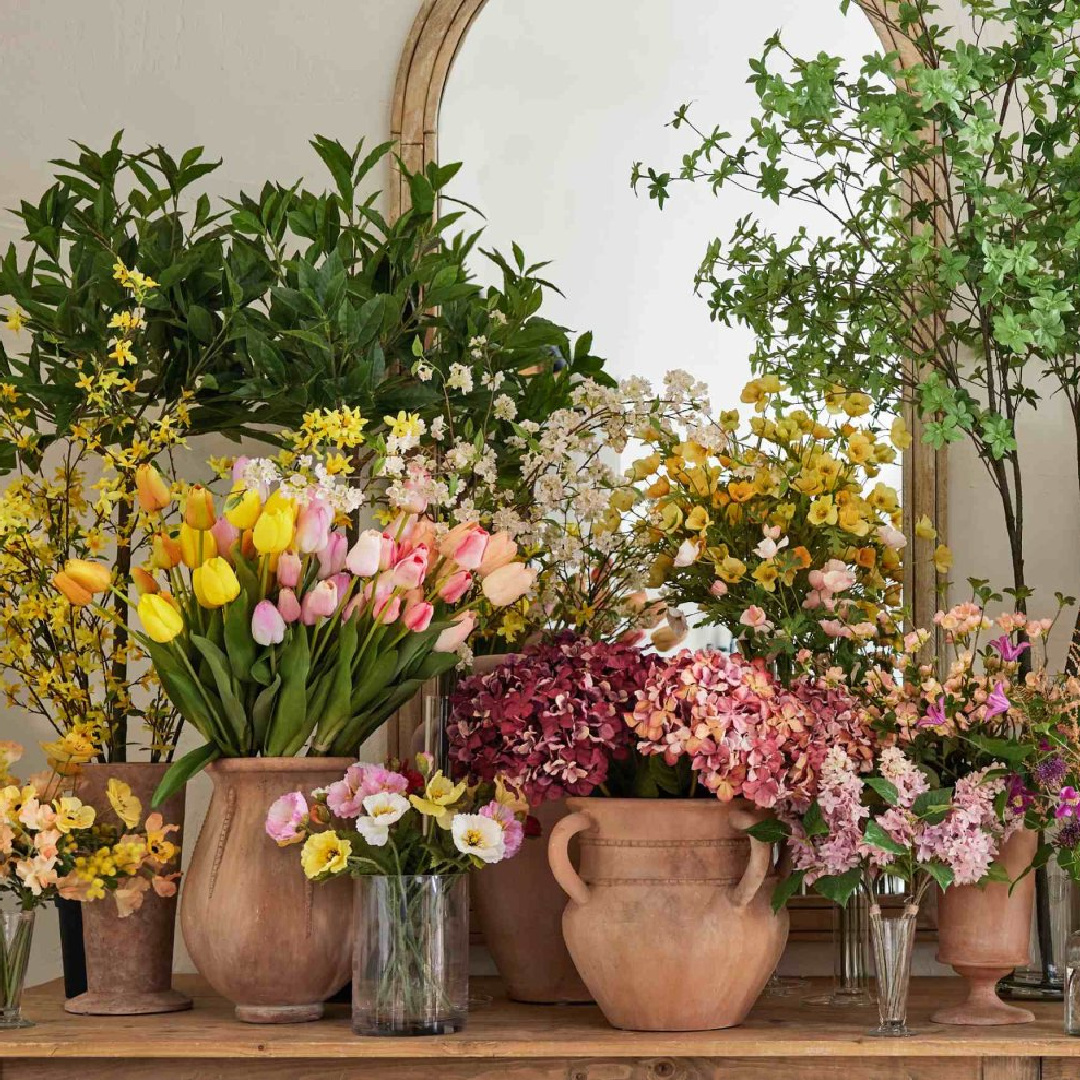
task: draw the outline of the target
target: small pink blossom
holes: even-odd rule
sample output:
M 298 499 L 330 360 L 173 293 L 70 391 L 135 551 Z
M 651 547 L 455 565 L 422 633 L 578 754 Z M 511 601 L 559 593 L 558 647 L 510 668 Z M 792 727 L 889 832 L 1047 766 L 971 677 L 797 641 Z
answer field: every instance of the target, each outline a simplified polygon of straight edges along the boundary
M 308 819 L 308 806 L 303 792 L 295 791 L 278 797 L 269 808 L 265 825 L 265 831 L 280 847 L 302 842 L 305 838 L 304 828 Z

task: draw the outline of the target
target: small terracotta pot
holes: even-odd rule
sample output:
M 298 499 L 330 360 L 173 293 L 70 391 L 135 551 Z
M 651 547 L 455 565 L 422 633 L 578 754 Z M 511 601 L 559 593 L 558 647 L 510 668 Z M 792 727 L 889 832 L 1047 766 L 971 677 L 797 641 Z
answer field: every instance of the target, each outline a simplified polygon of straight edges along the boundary
M 570 898 L 563 917 L 564 938 L 579 973 L 612 1026 L 631 1030 L 688 1031 L 717 1029 L 736 1025 L 746 1017 L 780 958 L 788 936 L 788 912 L 773 913 L 769 904 L 777 880 L 771 845 L 748 838 L 743 831 L 762 816 L 740 800 L 725 805 L 711 798 L 676 800 L 569 798 L 570 815 L 554 826 L 548 852 L 554 876 Z M 580 834 L 580 876 L 567 854 L 570 837 Z
M 264 832 L 268 807 L 282 794 L 298 790 L 305 793 L 340 779 L 353 760 L 345 758 L 239 758 L 216 761 L 206 768 L 214 786 L 209 809 L 185 877 L 181 906 L 181 921 L 185 942 L 194 964 L 216 992 L 235 1003 L 236 1019 L 254 1023 L 288 1023 L 320 1019 L 324 1000 L 348 981 L 351 969 L 352 923 L 352 881 L 347 879 L 318 883 L 308 882 L 301 869 L 298 846 L 279 847 Z
M 555 825 L 569 813 L 565 801 L 544 803 L 531 812 L 541 822 L 541 838 L 526 839 L 516 857 L 482 870 L 471 878 L 472 894 L 481 933 L 511 999 L 529 1003 L 576 1003 L 592 1001 L 592 996 L 579 976 L 563 939 L 562 916 L 567 897 L 556 881 L 547 858 L 547 842 Z M 576 843 L 572 844 L 571 859 L 576 862 Z
M 88 991 L 66 1001 L 65 1011 L 88 1015 L 135 1015 L 178 1011 L 191 1008 L 191 999 L 172 988 L 172 975 L 177 897 L 164 898 L 148 889 L 139 910 L 121 920 L 111 893 L 101 900 L 82 904 L 82 924 Z M 169 765 L 146 763 L 87 764 L 81 768 L 77 792 L 84 802 L 94 807 L 99 818 L 113 823 L 117 820 L 106 795 L 107 782 L 113 778 L 125 782 L 141 802 L 144 818 L 151 813 L 151 798 Z M 159 808 L 165 823 L 179 825 L 182 833 L 169 836 L 176 843 L 181 845 L 186 796 L 182 789 Z
M 933 1023 L 959 1025 L 1002 1025 L 1034 1022 L 1033 1012 L 1004 1003 L 996 994 L 997 981 L 1016 968 L 1028 964 L 1035 877 L 1030 873 L 1010 892 L 1006 883 L 991 883 L 984 886 L 963 886 L 945 889 L 939 900 L 939 941 L 937 960 L 950 966 L 966 980 L 968 996 L 962 1004 L 938 1010 L 930 1017 Z M 1013 880 L 1029 866 L 1037 847 L 1037 833 L 1021 829 L 1001 847 L 998 859 Z

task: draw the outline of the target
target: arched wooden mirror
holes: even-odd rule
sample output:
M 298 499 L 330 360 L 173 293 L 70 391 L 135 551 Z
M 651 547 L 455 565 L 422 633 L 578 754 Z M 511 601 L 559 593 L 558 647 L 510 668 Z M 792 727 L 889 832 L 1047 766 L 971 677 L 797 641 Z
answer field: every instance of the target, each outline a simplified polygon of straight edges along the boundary
M 711 0 L 612 0 L 583 4 L 578 0 L 553 0 L 527 5 L 504 0 L 427 0 L 418 14 L 401 60 L 392 117 L 392 133 L 409 168 L 418 169 L 433 160 L 464 162 L 452 193 L 482 208 L 487 220 L 468 220 L 463 227 L 485 227 L 484 245 L 507 251 L 513 239 L 531 260 L 552 260 L 547 274 L 566 294 L 552 302 L 550 316 L 575 330 L 594 330 L 596 350 L 618 376 L 643 375 L 655 381 L 670 367 L 684 367 L 709 385 L 713 409 L 732 408 L 749 373 L 747 331 L 711 323 L 705 299 L 694 295 L 693 277 L 709 239 L 728 235 L 738 216 L 753 212 L 781 231 L 817 227 L 789 207 L 769 207 L 752 193 L 727 192 L 716 199 L 705 184 L 684 186 L 662 211 L 629 188 L 631 165 L 636 160 L 671 169 L 692 144 L 664 125 L 679 104 L 694 101 L 693 112 L 710 131 L 714 125 L 736 134 L 745 129 L 757 98 L 746 82 L 749 61 L 777 28 L 790 52 L 803 57 L 823 50 L 849 60 L 853 70 L 883 45 L 911 63 L 912 46 L 891 29 L 894 0 L 865 0 L 842 14 L 837 0 L 764 0 L 754 5 L 730 5 Z M 909 523 L 925 513 L 942 525 L 945 511 L 943 460 L 919 441 L 914 417 L 906 417 L 917 436 L 903 463 L 903 502 Z M 907 597 L 918 625 L 926 625 L 936 607 L 932 566 L 908 564 Z M 392 188 L 392 209 L 400 210 L 408 188 Z

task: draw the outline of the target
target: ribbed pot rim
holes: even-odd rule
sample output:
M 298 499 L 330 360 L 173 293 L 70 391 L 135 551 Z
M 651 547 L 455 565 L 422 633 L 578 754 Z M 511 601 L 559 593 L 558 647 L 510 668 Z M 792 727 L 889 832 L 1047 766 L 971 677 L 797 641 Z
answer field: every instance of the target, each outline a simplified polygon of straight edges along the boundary
M 700 810 L 727 811 L 734 809 L 750 809 L 752 805 L 740 796 L 724 803 L 714 797 L 706 798 L 610 798 L 601 796 L 589 797 L 568 796 L 566 800 L 567 806 L 573 811 L 582 811 L 589 812 L 598 807 L 604 807 L 629 811 L 648 808 L 650 810 L 661 808 L 676 813 L 683 813 Z
M 115 762 L 101 762 L 95 761 L 80 763 L 78 767 L 79 771 L 95 770 L 113 771 L 127 769 L 136 769 L 159 770 L 164 771 L 171 767 L 171 763 L 163 762 L 139 761 Z
M 358 761 L 352 757 L 239 757 L 217 759 L 206 766 L 207 771 L 213 773 L 308 773 L 317 769 L 340 769 L 342 773 Z

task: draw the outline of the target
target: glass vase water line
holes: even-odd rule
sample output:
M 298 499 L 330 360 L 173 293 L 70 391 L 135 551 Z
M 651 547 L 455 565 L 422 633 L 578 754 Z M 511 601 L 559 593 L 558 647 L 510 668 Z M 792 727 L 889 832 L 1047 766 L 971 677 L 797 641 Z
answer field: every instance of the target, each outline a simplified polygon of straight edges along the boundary
M 877 979 L 877 1000 L 880 1024 L 868 1034 L 886 1037 L 903 1037 L 915 1034 L 907 1026 L 907 1015 L 912 953 L 915 940 L 919 907 L 917 900 L 909 900 L 893 915 L 886 914 L 876 899 L 869 904 L 869 916 Z
M 8 1030 L 33 1026 L 32 1022 L 22 1017 L 21 1002 L 30 953 L 34 922 L 34 911 L 0 912 L 0 1030 Z
M 413 876 L 363 876 L 356 880 L 352 1028 L 358 1035 L 403 1036 L 453 1033 L 464 1027 L 468 1010 L 468 879 L 466 874 Z

